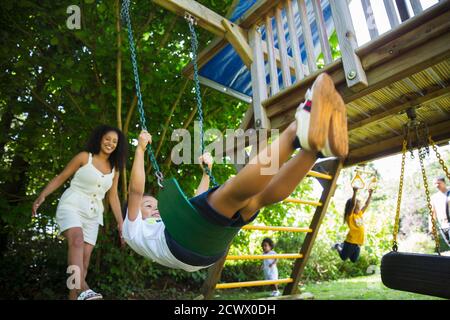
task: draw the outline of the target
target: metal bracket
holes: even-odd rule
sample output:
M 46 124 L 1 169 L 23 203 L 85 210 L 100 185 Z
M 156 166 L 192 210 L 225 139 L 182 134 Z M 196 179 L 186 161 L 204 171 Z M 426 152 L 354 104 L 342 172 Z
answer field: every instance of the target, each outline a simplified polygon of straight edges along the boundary
M 184 19 L 193 25 L 197 25 L 197 18 L 195 16 L 188 12 L 185 12 L 184 17 Z

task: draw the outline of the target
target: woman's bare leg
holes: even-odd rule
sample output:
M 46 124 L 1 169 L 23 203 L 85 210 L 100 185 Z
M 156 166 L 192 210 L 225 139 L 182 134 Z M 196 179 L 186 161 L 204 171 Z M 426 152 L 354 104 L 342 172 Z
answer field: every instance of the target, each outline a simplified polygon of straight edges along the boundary
M 82 229 L 79 227 L 74 227 L 76 228 L 71 228 L 65 231 L 64 235 L 68 242 L 68 266 L 76 266 L 79 268 L 80 274 L 79 272 L 81 288 L 70 289 L 69 294 L 69 300 L 76 300 L 80 291 L 83 285 L 84 265 L 83 261 L 84 241 Z
M 258 210 L 265 206 L 279 202 L 283 200 L 289 196 L 312 168 L 317 160 L 317 154 L 313 152 L 302 150 L 300 150 L 298 154 L 282 166 L 280 170 L 272 179 L 263 191 L 258 194 L 251 199 L 246 207 L 242 208 L 240 212 L 244 220 L 245 221 L 249 220 L 254 214 Z
M 262 175 L 264 169 L 272 168 L 273 161 L 278 160 L 280 165 L 287 161 L 294 151 L 294 141 L 296 137 L 296 122 L 293 122 L 274 142 L 262 150 L 255 158 L 255 163 L 250 163 L 243 168 L 235 177 L 229 180 L 209 196 L 208 200 L 211 206 L 225 216 L 230 218 L 239 210 L 248 205 L 250 199 L 265 189 L 267 185 L 273 177 L 273 175 Z M 262 163 L 261 159 L 268 159 L 267 163 Z
M 83 260 L 83 264 L 84 268 L 83 269 L 84 273 L 83 274 L 83 278 L 82 289 L 85 290 L 89 289 L 89 287 L 86 281 L 86 278 L 90 261 L 91 255 L 94 248 L 94 246 L 90 244 L 85 242 L 84 245 Z

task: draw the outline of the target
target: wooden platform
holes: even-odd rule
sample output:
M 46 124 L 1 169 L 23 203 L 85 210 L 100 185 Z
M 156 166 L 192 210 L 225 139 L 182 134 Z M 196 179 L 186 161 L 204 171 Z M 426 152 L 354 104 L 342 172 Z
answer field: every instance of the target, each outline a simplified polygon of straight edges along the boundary
M 409 20 L 393 30 L 380 36 L 357 50 L 368 79 L 368 87 L 357 92 L 348 89 L 341 59 L 312 74 L 303 80 L 262 102 L 267 112 L 272 128 L 284 129 L 294 118 L 295 110 L 302 100 L 307 88 L 311 86 L 316 76 L 322 72 L 326 72 L 331 75 L 347 106 L 349 129 L 350 154 L 344 165 L 349 166 L 394 154 L 400 152 L 402 137 L 402 126 L 407 122 L 406 110 L 411 107 L 417 107 L 418 119 L 426 122 L 435 141 L 444 142 L 450 140 L 450 1 L 444 1 L 420 15 Z M 248 128 L 253 123 L 248 120 Z

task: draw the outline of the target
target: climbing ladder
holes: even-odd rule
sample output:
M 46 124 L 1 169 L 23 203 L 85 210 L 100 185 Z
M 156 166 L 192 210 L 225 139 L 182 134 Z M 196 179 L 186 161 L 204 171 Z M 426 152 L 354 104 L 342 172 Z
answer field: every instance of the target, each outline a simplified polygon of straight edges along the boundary
M 301 232 L 306 233 L 305 239 L 298 253 L 294 253 L 270 255 L 227 255 L 208 269 L 208 276 L 201 290 L 204 299 L 211 299 L 215 289 L 224 289 L 271 285 L 276 284 L 287 284 L 283 293 L 285 295 L 292 295 L 297 293 L 300 279 L 307 262 L 321 223 L 328 207 L 329 202 L 334 193 L 338 176 L 343 164 L 336 160 L 330 160 L 316 165 L 321 172 L 313 170 L 309 172 L 308 176 L 315 177 L 319 181 L 323 188 L 322 195 L 318 202 L 288 198 L 283 202 L 307 205 L 311 205 L 316 207 L 316 211 L 308 228 L 281 226 L 272 226 L 248 225 L 242 228 L 248 231 L 256 230 L 267 231 L 294 232 Z M 219 283 L 224 266 L 226 261 L 237 260 L 262 260 L 265 259 L 295 259 L 294 266 L 290 277 L 285 279 L 271 280 L 248 281 L 242 282 Z

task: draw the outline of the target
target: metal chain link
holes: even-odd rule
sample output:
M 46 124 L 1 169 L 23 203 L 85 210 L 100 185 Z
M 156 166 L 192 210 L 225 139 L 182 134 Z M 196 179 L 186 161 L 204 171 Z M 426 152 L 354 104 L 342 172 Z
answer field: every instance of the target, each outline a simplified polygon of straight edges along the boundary
M 191 48 L 192 58 L 194 69 L 194 79 L 197 107 L 198 118 L 200 134 L 200 138 L 201 154 L 203 154 L 205 149 L 204 140 L 204 129 L 203 122 L 204 124 L 202 101 L 201 96 L 199 76 L 197 59 L 198 45 L 197 35 L 195 29 L 195 25 L 196 21 L 194 17 L 186 13 L 185 18 L 188 22 L 189 28 L 191 35 Z M 210 178 L 211 181 L 214 186 L 218 185 L 211 171 L 207 165 L 204 162 L 202 165 L 204 170 Z
M 437 232 L 436 221 L 436 220 L 433 214 L 429 189 L 424 163 L 424 158 L 426 157 L 427 151 L 425 147 L 418 149 L 420 165 L 421 165 L 421 170 L 424 184 L 426 197 L 427 205 L 432 222 L 432 230 L 435 242 L 435 247 L 438 254 L 440 255 L 440 244 Z
M 137 104 L 140 118 L 140 124 L 142 129 L 147 131 L 144 107 L 141 93 L 137 59 L 136 50 L 133 34 L 129 9 L 130 9 L 130 0 L 126 0 L 122 1 L 121 16 L 125 23 L 127 27 L 131 57 L 133 69 L 134 78 L 135 82 L 136 93 L 138 100 Z M 155 175 L 157 179 L 158 184 L 162 189 L 162 182 L 164 178 L 162 173 L 156 160 L 153 149 L 149 143 L 147 148 L 147 152 L 152 166 L 155 171 Z
M 429 142 L 431 145 L 437 157 L 442 168 L 445 173 L 447 178 L 450 180 L 450 176 L 449 171 L 446 165 L 439 152 L 438 151 L 437 146 L 436 146 L 434 141 L 432 139 L 430 135 L 429 137 Z
M 396 253 L 398 249 L 398 245 L 397 238 L 399 229 L 400 213 L 402 197 L 403 187 L 404 182 L 405 162 L 406 158 L 407 146 L 408 142 L 406 136 L 405 137 L 403 141 L 402 153 L 401 172 L 399 184 L 399 190 L 398 194 L 395 221 L 393 233 L 393 243 L 392 250 Z

